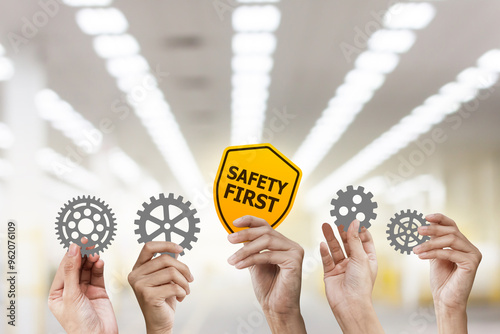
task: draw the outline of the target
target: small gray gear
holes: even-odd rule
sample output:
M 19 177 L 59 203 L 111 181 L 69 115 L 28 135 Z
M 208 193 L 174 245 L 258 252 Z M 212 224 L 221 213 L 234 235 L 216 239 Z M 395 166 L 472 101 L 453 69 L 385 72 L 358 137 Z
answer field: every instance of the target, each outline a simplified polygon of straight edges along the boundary
M 164 233 L 166 241 L 172 241 L 172 233 L 176 234 L 183 237 L 183 241 L 178 244 L 184 249 L 192 249 L 192 243 L 198 240 L 195 234 L 201 231 L 196 225 L 201 221 L 195 217 L 197 209 L 190 209 L 191 203 L 189 202 L 183 203 L 183 197 L 174 198 L 174 194 L 170 193 L 167 198 L 162 192 L 157 199 L 151 196 L 149 204 L 145 202 L 142 204 L 143 210 L 138 210 L 139 219 L 135 220 L 135 224 L 139 226 L 134 232 L 140 236 L 138 243 L 145 243 L 153 240 Z M 173 218 L 170 214 L 170 206 L 176 207 L 182 211 Z M 149 233 L 146 229 L 146 224 L 148 221 L 157 225 L 156 229 Z M 187 229 L 181 229 L 175 225 L 185 220 L 186 218 L 188 225 Z M 153 215 L 153 211 L 159 207 L 163 208 L 161 218 L 156 215 Z M 171 253 L 165 252 L 161 254 L 168 254 L 173 257 L 175 255 Z M 185 255 L 183 251 L 180 255 Z
M 56 221 L 56 234 L 64 247 L 69 248 L 70 244 L 74 243 L 80 246 L 82 257 L 86 255 L 98 254 L 108 247 L 114 239 L 116 228 L 114 214 L 106 203 L 95 197 L 85 196 L 80 196 L 69 201 L 64 206 L 58 214 Z M 85 237 L 89 240 L 84 245 L 81 239 Z M 92 249 L 86 249 L 90 247 L 95 247 Z
M 388 235 L 387 239 L 391 241 L 390 245 L 394 247 L 396 251 L 400 251 L 403 255 L 405 251 L 409 256 L 414 247 L 421 244 L 430 239 L 430 236 L 421 236 L 418 232 L 418 226 L 425 226 L 429 225 L 423 216 L 423 214 L 408 210 L 404 213 L 403 209 L 399 214 L 397 212 L 391 221 L 388 225 L 388 230 L 386 231 Z
M 330 211 L 331 216 L 336 218 L 335 224 L 338 226 L 343 225 L 344 227 L 344 231 L 346 231 L 354 219 L 358 219 L 360 223 L 359 231 L 361 231 L 361 227 L 369 228 L 371 226 L 370 221 L 376 218 L 377 214 L 373 210 L 378 207 L 377 203 L 372 201 L 373 194 L 371 192 L 365 193 L 364 191 L 364 187 L 360 186 L 355 190 L 352 185 L 348 186 L 346 191 L 339 190 L 337 193 L 338 199 L 332 199 L 331 203 L 334 207 L 334 209 Z

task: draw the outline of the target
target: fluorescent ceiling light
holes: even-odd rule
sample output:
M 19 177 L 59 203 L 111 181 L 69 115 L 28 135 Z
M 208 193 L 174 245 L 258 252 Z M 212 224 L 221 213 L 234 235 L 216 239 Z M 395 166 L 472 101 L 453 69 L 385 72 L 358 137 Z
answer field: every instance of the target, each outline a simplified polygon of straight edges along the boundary
M 349 104 L 364 104 L 370 100 L 373 96 L 373 90 L 367 88 L 362 86 L 358 86 L 355 84 L 348 83 L 344 83 L 336 89 L 336 99 L 348 101 Z
M 69 6 L 74 7 L 90 7 L 109 6 L 112 2 L 112 0 L 62 0 L 62 2 Z
M 257 110 L 265 110 L 266 108 L 266 101 L 262 100 L 250 99 L 246 100 L 233 100 L 231 105 L 231 109 L 234 110 L 244 109 Z
M 336 100 L 332 100 L 329 107 L 323 111 L 322 115 L 317 121 L 295 154 L 292 160 L 302 169 L 303 177 L 308 177 L 330 150 L 333 145 L 342 135 L 354 119 L 357 114 L 361 109 L 361 105 L 348 105 L 340 100 L 338 105 Z
M 14 66 L 11 60 L 5 57 L 0 57 L 0 81 L 6 81 L 10 79 L 11 79 L 15 72 Z
M 99 150 L 102 143 L 102 133 L 94 127 L 92 123 L 83 118 L 81 114 L 74 110 L 72 106 L 67 102 L 63 100 L 53 91 L 48 89 L 44 89 L 35 95 L 35 104 L 41 117 L 51 123 L 54 128 L 60 131 L 67 137 L 72 140 L 75 145 L 82 148 L 89 153 L 93 153 Z
M 346 75 L 345 82 L 350 84 L 354 84 L 359 87 L 363 87 L 365 89 L 369 89 L 374 91 L 378 89 L 384 83 L 385 79 L 385 75 L 378 73 L 357 69 L 352 70 Z
M 440 113 L 449 114 L 455 112 L 460 108 L 461 104 L 461 102 L 456 100 L 450 96 L 438 94 L 437 94 L 427 98 L 424 102 L 424 104 L 435 107 L 436 108 L 442 112 Z
M 500 72 L 500 50 L 498 49 L 493 49 L 495 50 L 491 50 L 478 59 L 477 63 L 479 67 L 485 70 L 491 71 Z
M 238 32 L 274 32 L 280 24 L 280 20 L 281 14 L 277 7 L 270 5 L 264 6 L 241 6 L 235 9 L 232 16 L 232 22 L 234 30 Z
M 242 99 L 242 100 L 247 99 L 253 99 L 267 101 L 267 100 L 269 96 L 269 92 L 266 88 L 262 87 L 258 87 L 254 89 L 246 89 L 236 88 L 232 90 L 231 96 L 233 100 Z
M 372 34 L 368 42 L 368 46 L 371 50 L 381 52 L 386 52 L 403 53 L 408 51 L 413 45 L 415 41 L 416 37 L 414 32 L 409 30 L 393 30 L 381 29 Z
M 467 102 L 473 99 L 477 94 L 477 88 L 475 88 L 465 84 L 456 82 L 452 82 L 443 86 L 439 91 L 440 94 L 458 102 L 462 103 Z
M 122 91 L 126 93 L 131 93 L 135 87 L 139 93 L 139 98 L 142 98 L 142 94 L 149 95 L 149 92 L 145 90 L 145 82 L 149 86 L 157 86 L 157 81 L 155 76 L 148 71 L 144 72 L 131 73 L 117 78 L 117 87 Z M 137 103 L 131 102 L 133 105 Z
M 346 185 L 351 184 L 364 176 L 419 137 L 430 130 L 436 124 L 442 122 L 447 115 L 460 110 L 460 103 L 448 93 L 458 91 L 457 85 L 463 85 L 463 82 L 452 82 L 441 89 L 439 94 L 431 96 L 420 106 L 416 108 L 407 116 L 364 148 L 348 161 L 313 188 L 308 195 L 308 204 L 312 206 L 318 206 L 317 199 L 334 195 L 337 189 Z M 457 80 L 477 82 L 478 77 L 482 78 L 484 74 L 477 68 L 468 68 L 457 75 Z M 473 90 L 466 93 L 475 92 L 477 97 L 479 90 Z M 469 94 L 466 99 L 470 99 Z M 468 78 L 477 78 L 473 80 Z
M 87 8 L 79 10 L 76 14 L 76 21 L 81 30 L 85 33 L 90 35 L 109 34 L 123 34 L 128 28 L 128 22 L 122 12 L 115 8 Z
M 269 74 L 255 74 L 237 73 L 232 75 L 232 83 L 234 88 L 250 89 L 252 90 L 260 88 L 268 88 L 270 84 L 271 80 Z
M 268 33 L 238 33 L 233 36 L 232 45 L 233 52 L 237 55 L 268 55 L 272 54 L 275 50 L 276 46 L 276 38 L 274 34 Z
M 365 51 L 359 55 L 355 62 L 355 66 L 359 69 L 367 71 L 372 71 L 376 73 L 381 73 L 386 74 L 393 71 L 399 62 L 399 58 L 396 54 L 387 52 L 383 52 Z
M 149 67 L 148 63 L 145 58 L 140 55 L 127 56 L 129 57 L 117 58 L 109 59 L 106 64 L 106 67 L 110 75 L 119 78 L 125 77 L 138 74 L 144 74 L 149 71 Z
M 232 66 L 233 72 L 249 72 L 266 73 L 270 72 L 273 66 L 273 58 L 267 55 L 261 56 L 257 56 L 251 55 L 253 56 L 237 56 L 233 57 L 232 62 Z
M 231 145 L 239 145 L 255 143 L 259 143 L 261 140 L 263 125 L 265 118 L 265 108 L 259 110 L 257 109 L 246 109 L 232 109 L 232 118 Z
M 421 3 L 404 3 L 400 2 L 389 8 L 384 17 L 384 27 L 391 29 L 412 29 L 416 30 L 425 28 L 432 20 L 435 15 L 435 8 L 431 4 L 423 2 Z
M 133 55 L 138 53 L 140 50 L 139 44 L 133 36 L 126 34 L 122 35 L 106 35 L 98 36 L 94 38 L 94 48 L 96 52 L 100 57 L 105 58 L 109 58 L 124 57 Z
M 74 164 L 68 165 L 68 158 L 58 153 L 50 148 L 46 147 L 39 150 L 36 155 L 36 159 L 39 166 L 46 172 L 66 182 L 82 189 L 95 191 L 101 183 L 98 177 L 81 166 L 82 165 Z M 67 169 L 61 169 L 61 166 L 68 166 Z
M 484 68 L 471 67 L 466 69 L 459 73 L 457 77 L 457 81 L 462 84 L 469 86 L 473 88 L 480 89 L 490 88 L 492 86 L 497 82 L 498 78 L 498 73 L 483 69 Z

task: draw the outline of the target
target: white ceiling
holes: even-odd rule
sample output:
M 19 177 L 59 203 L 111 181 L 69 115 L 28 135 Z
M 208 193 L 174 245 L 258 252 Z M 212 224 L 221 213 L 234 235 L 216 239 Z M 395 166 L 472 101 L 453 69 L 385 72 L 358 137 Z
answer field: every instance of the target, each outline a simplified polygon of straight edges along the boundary
M 233 33 L 229 12 L 221 21 L 211 1 L 151 1 L 115 0 L 113 5 L 125 14 L 129 22 L 129 31 L 140 43 L 142 55 L 147 59 L 152 69 L 159 67 L 170 74 L 160 86 L 202 171 L 208 180 L 216 169 L 223 149 L 229 145 L 231 121 L 231 40 Z M 491 49 L 500 47 L 498 14 L 500 10 L 500 2 L 492 0 L 432 1 L 438 12 L 428 27 L 418 31 L 416 43 L 407 54 L 403 54 L 396 70 L 388 75 L 384 84 L 323 161 L 308 183 L 312 185 L 330 173 L 406 115 L 464 69 L 474 65 L 479 56 Z M 272 143 L 289 157 L 293 155 L 353 65 L 345 60 L 339 47 L 341 42 L 353 43 L 356 27 L 363 29 L 371 19 L 370 12 L 387 9 L 388 1 L 310 1 L 288 0 L 277 4 L 281 11 L 281 23 L 276 33 L 278 44 L 274 57 L 268 115 L 274 108 L 298 115 L 284 131 L 278 134 Z M 96 123 L 105 116 L 113 116 L 111 104 L 123 95 L 105 69 L 105 62 L 94 53 L 91 37 L 81 32 L 75 21 L 76 8 L 61 6 L 61 10 L 20 52 L 34 48 L 46 73 L 47 85 L 87 118 Z M 462 150 L 477 147 L 498 147 L 500 143 L 500 112 L 500 92 L 495 92 L 491 98 L 481 102 L 480 111 L 465 121 L 459 132 L 452 132 L 445 146 L 447 150 Z M 165 182 L 173 178 L 167 166 L 136 116 L 131 114 L 107 140 L 107 145 L 118 145 L 160 181 Z M 21 17 L 29 17 L 41 9 L 36 1 L 3 0 L 0 15 L 1 43 L 6 46 L 8 56 L 16 58 L 5 37 L 8 32 L 19 32 L 22 25 Z M 66 140 L 60 134 L 51 131 L 51 144 L 56 147 Z

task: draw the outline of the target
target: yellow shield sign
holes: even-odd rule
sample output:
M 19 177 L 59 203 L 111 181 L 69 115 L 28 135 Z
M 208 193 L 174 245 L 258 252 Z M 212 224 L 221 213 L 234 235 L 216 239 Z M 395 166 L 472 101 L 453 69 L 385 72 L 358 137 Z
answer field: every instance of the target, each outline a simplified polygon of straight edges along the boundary
M 270 144 L 235 146 L 226 148 L 223 154 L 216 178 L 214 182 L 214 201 L 219 218 L 229 234 L 242 229 L 234 226 L 232 222 L 236 219 L 245 215 L 251 215 L 264 219 L 275 229 L 285 218 L 292 208 L 302 175 L 301 170 L 286 157 Z

